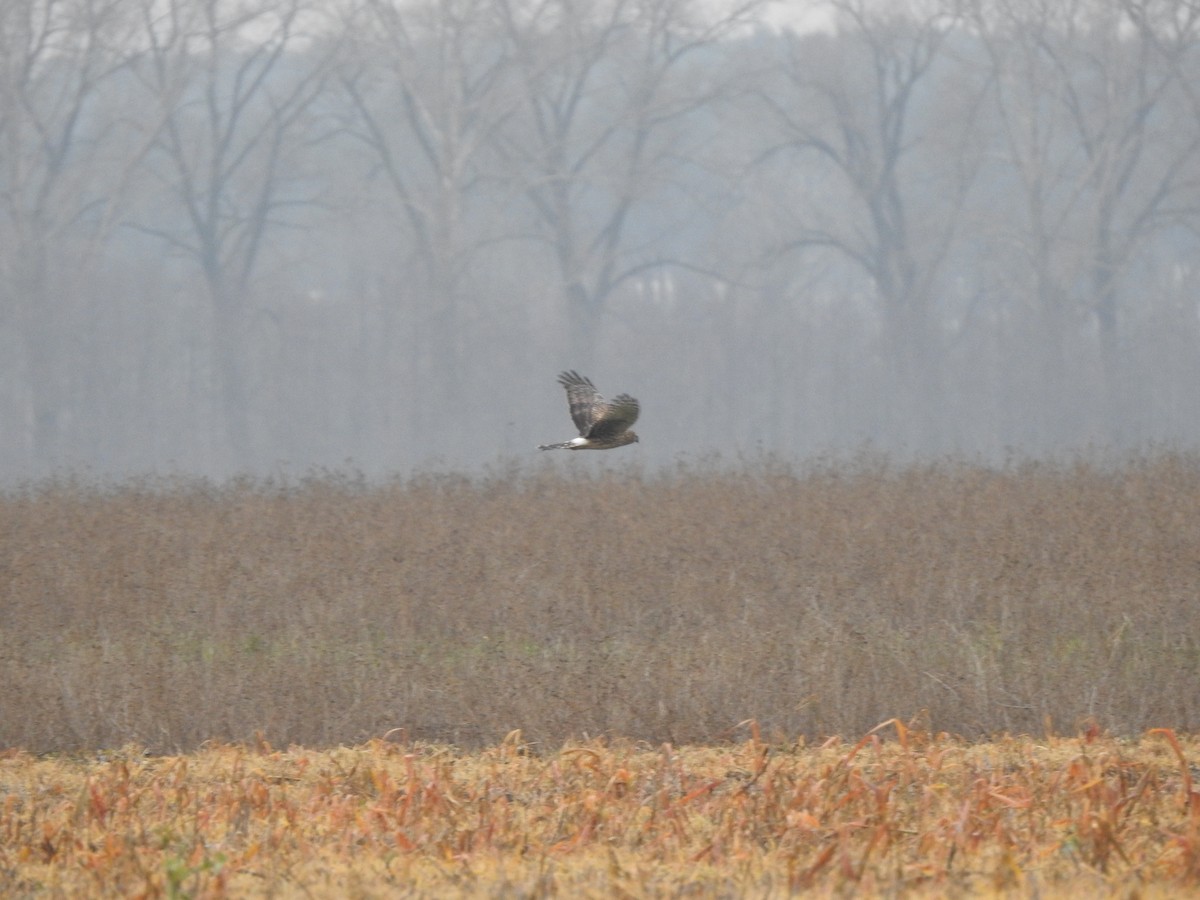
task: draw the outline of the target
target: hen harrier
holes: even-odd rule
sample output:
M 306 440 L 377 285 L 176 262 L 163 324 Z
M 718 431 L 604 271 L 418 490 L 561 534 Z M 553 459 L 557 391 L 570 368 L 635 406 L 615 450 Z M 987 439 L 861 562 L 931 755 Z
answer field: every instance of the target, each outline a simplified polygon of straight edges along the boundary
M 638 401 L 627 394 L 620 394 L 611 402 L 603 399 L 590 380 L 574 371 L 565 371 L 557 379 L 566 388 L 571 416 L 580 433 L 579 437 L 563 442 L 538 446 L 540 450 L 563 449 L 610 449 L 639 441 L 637 434 L 628 430 L 638 418 L 640 410 Z

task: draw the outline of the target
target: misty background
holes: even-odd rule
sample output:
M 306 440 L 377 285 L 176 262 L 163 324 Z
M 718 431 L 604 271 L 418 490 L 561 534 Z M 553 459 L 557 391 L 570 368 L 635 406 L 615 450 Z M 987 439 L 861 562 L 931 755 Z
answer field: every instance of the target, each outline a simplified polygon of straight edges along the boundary
M 955 0 L 707 3 L 700 0 L 237 0 L 6 0 L 0 7 L 0 484 L 75 470 L 115 478 L 152 470 L 212 476 L 353 467 L 371 476 L 436 468 L 471 470 L 574 435 L 556 373 L 578 368 L 609 395 L 628 391 L 642 401 L 641 444 L 621 452 L 654 466 L 686 458 L 772 453 L 794 460 L 870 447 L 900 457 L 957 453 L 988 460 L 1089 448 L 1192 447 L 1200 441 L 1200 300 L 1195 289 L 1200 216 L 1200 7 L 1186 0 Z

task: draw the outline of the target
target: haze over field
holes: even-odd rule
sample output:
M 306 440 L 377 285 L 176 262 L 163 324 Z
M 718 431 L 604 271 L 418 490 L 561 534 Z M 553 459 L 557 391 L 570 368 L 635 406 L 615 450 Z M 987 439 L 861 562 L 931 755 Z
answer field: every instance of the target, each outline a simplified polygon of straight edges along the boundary
M 472 470 L 571 435 L 556 373 L 578 368 L 610 394 L 627 391 L 642 401 L 641 442 L 615 458 L 655 468 L 678 458 L 773 452 L 794 460 L 871 445 L 898 458 L 958 452 L 990 459 L 1087 447 L 1195 446 L 1200 440 L 1200 326 L 1195 288 L 1200 192 L 1200 11 L 1183 0 L 1073 0 L 1061 3 L 835 0 L 789 6 L 829 29 L 792 33 L 770 3 L 713 6 L 698 0 L 311 2 L 304 0 L 9 0 L 0 18 L 0 484 L 78 468 L 103 476 L 165 470 L 216 476 L 354 466 L 372 476 L 440 468 Z M 605 466 L 613 459 L 575 455 L 539 465 Z

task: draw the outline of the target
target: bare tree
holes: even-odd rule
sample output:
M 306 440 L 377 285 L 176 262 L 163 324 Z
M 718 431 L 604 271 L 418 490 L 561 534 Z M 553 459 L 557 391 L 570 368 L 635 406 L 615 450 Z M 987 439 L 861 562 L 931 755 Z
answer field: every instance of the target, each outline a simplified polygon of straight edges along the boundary
M 505 91 L 508 67 L 493 0 L 422 0 L 400 3 L 389 0 L 360 0 L 347 28 L 350 38 L 338 78 L 351 104 L 343 119 L 344 129 L 370 151 L 369 184 L 380 180 L 399 207 L 399 215 L 390 217 L 401 229 L 394 242 L 403 254 L 410 294 L 419 298 L 412 305 L 413 333 L 408 335 L 409 381 L 430 386 L 412 395 L 414 424 L 421 431 L 427 409 L 451 409 L 460 395 L 466 318 L 464 309 L 471 292 L 463 288 L 476 258 L 495 236 L 488 232 L 487 196 L 482 155 L 512 107 L 511 92 Z
M 549 249 L 571 321 L 571 361 L 587 366 L 604 303 L 622 283 L 668 261 L 688 262 L 674 254 L 667 238 L 672 228 L 681 228 L 691 212 L 677 183 L 691 150 L 680 144 L 684 122 L 724 89 L 719 76 L 699 65 L 702 53 L 753 20 L 763 3 L 753 0 L 724 7 L 718 14 L 697 0 L 608 0 L 583 4 L 572 0 L 495 0 L 503 18 L 508 48 L 517 68 L 520 115 L 508 119 L 495 148 L 531 211 L 527 238 Z M 654 230 L 634 233 L 636 213 L 652 206 L 677 212 Z
M 211 305 L 217 394 L 234 465 L 245 465 L 253 459 L 246 345 L 251 283 L 265 246 L 274 230 L 291 224 L 297 211 L 316 203 L 318 191 L 303 155 L 321 133 L 316 104 L 326 87 L 332 50 L 326 39 L 313 33 L 314 11 L 305 0 L 145 0 L 142 6 L 143 40 L 148 47 L 138 75 L 151 100 L 161 110 L 164 123 L 147 163 L 171 201 L 147 213 L 135 226 L 158 237 L 199 266 Z
M 70 366 L 83 325 L 71 309 L 78 299 L 76 290 L 93 272 L 115 223 L 136 165 L 146 145 L 115 104 L 110 89 L 131 62 L 131 23 L 120 0 L 10 0 L 0 5 L 0 297 L 1 313 L 21 336 L 29 421 L 27 451 L 35 468 L 55 463 L 70 405 Z M 95 120 L 108 121 L 108 127 L 96 127 Z
M 508 112 L 502 92 L 505 62 L 498 36 L 492 0 L 427 0 L 399 5 L 387 0 L 364 0 L 350 29 L 354 37 L 340 79 L 352 103 L 354 114 L 347 122 L 350 132 L 370 149 L 382 176 L 397 198 L 414 247 L 413 262 L 425 271 L 435 302 L 450 302 L 475 247 L 466 235 L 468 212 L 481 177 L 480 152 Z
M 770 256 L 814 249 L 831 251 L 865 274 L 878 301 L 892 368 L 892 429 L 923 431 L 929 427 L 937 394 L 938 324 L 935 317 L 936 281 L 953 243 L 981 158 L 969 140 L 982 92 L 966 81 L 953 81 L 937 68 L 954 65 L 946 46 L 959 19 L 955 6 L 939 2 L 912 4 L 900 8 L 866 0 L 831 0 L 836 34 L 788 35 L 777 78 L 758 93 L 778 127 L 779 139 L 758 161 L 777 177 L 779 160 L 802 163 L 807 187 L 781 194 L 791 206 L 789 231 L 771 249 Z M 954 83 L 954 94 L 938 109 L 938 83 Z M 918 106 L 937 109 L 939 114 L 919 113 Z
M 1060 377 L 1064 336 L 1090 319 L 1096 324 L 1107 405 L 1108 436 L 1119 440 L 1129 398 L 1121 363 L 1122 280 L 1153 234 L 1195 220 L 1200 211 L 1196 165 L 1200 157 L 1200 110 L 1193 82 L 1200 43 L 1200 7 L 1185 0 L 992 0 L 974 4 L 971 17 L 991 62 L 995 104 L 1004 157 L 1020 189 L 1020 228 L 1007 243 L 1019 252 L 1011 273 L 1029 272 L 1013 286 L 1020 295 L 1030 297 L 1043 321 L 1049 346 L 1046 377 Z

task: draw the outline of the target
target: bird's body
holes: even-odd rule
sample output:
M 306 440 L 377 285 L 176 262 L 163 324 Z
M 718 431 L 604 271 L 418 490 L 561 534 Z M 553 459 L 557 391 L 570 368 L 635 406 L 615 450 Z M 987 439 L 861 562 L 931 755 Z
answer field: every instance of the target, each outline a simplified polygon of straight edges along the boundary
M 607 401 L 598 392 L 590 380 L 574 371 L 565 371 L 559 377 L 559 383 L 566 389 L 571 416 L 581 435 L 568 441 L 538 446 L 540 450 L 563 449 L 611 449 L 639 441 L 637 434 L 628 430 L 639 416 L 640 408 L 638 401 L 626 393 L 619 395 L 612 401 Z

